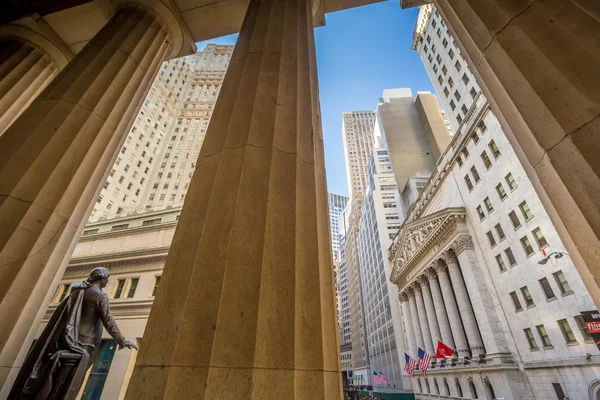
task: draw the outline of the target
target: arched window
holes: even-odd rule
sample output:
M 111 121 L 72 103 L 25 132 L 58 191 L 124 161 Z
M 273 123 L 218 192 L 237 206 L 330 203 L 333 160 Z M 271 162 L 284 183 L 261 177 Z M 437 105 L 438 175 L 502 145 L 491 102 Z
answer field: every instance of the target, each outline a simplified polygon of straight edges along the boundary
M 446 378 L 444 378 L 443 381 L 445 390 L 445 394 L 446 396 L 450 396 L 451 395 L 449 386 Z
M 472 398 L 477 399 L 478 399 L 478 396 L 476 388 L 472 378 L 469 378 L 469 384 Z
M 489 378 L 487 377 L 484 378 L 485 385 L 487 389 L 489 396 L 491 396 L 492 399 L 496 399 L 496 396 L 493 387 Z
M 433 378 L 435 393 L 436 394 L 440 394 L 440 392 L 437 380 L 436 378 Z
M 417 380 L 419 389 L 419 393 L 423 393 L 423 390 L 422 385 L 419 377 Z
M 425 382 L 427 391 L 427 394 L 430 394 L 431 392 L 429 383 L 427 378 L 425 378 Z
M 464 397 L 462 389 L 460 382 L 461 381 L 457 378 L 456 377 L 455 382 L 456 388 L 458 397 Z

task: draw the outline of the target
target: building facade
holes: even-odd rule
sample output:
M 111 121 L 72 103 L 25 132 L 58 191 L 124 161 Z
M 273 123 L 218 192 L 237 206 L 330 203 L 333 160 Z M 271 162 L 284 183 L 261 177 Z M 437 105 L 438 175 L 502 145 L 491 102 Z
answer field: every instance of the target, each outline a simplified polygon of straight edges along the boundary
M 407 333 L 406 349 L 415 357 L 417 346 L 433 353 L 438 339 L 457 350 L 456 358 L 432 366 L 425 377 L 418 371 L 412 381 L 418 399 L 439 396 L 517 399 L 597 399 L 600 383 L 600 354 L 583 321 L 582 312 L 597 309 L 525 171 L 490 108 L 439 13 L 430 5 L 421 9 L 415 32 L 414 45 L 423 61 L 456 133 L 422 192 L 409 209 L 403 226 L 391 249 L 394 266 L 391 278 L 399 287 L 403 318 Z M 546 258 L 547 253 L 560 256 Z
M 390 162 L 388 150 L 384 148 L 374 148 L 370 158 L 368 179 L 359 224 L 358 242 L 361 286 L 364 300 L 364 322 L 369 351 L 369 363 L 372 370 L 387 377 L 390 383 L 373 382 L 374 389 L 403 389 L 406 384 L 402 381 L 401 366 L 403 337 L 397 299 L 397 287 L 388 280 L 391 273 L 391 264 L 388 258 L 387 252 L 402 221 L 402 212 L 401 203 Z
M 334 263 L 339 263 L 341 259 L 340 250 L 340 228 L 338 224 L 338 221 L 348 203 L 348 197 L 332 193 L 328 193 L 329 214 L 333 257 Z
M 164 61 L 117 157 L 90 215 L 90 221 L 113 217 L 120 214 L 182 206 L 204 138 L 234 47 L 208 44 L 203 51 L 178 59 Z

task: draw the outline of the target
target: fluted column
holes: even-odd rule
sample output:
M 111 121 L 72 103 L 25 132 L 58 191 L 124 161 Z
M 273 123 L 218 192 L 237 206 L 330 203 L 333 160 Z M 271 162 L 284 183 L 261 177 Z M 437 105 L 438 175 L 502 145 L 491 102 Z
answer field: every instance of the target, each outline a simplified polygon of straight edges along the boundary
M 460 314 L 472 355 L 482 354 L 485 352 L 478 326 L 469 297 L 455 254 L 450 251 L 443 253 L 442 258 L 447 265 L 458 306 L 461 311 Z
M 402 310 L 404 318 L 405 327 L 408 337 L 408 347 L 407 352 L 412 355 L 416 355 L 416 344 L 414 331 L 408 298 L 407 294 L 404 292 L 399 293 L 399 298 L 401 302 Z
M 311 2 L 304 0 L 251 0 L 240 33 L 200 155 L 165 266 L 160 288 L 152 309 L 126 399 L 311 399 L 340 400 L 342 393 L 328 210 Z
M 44 300 L 55 277 L 63 274 L 59 269 L 77 232 L 121 146 L 121 142 L 153 80 L 169 46 L 169 36 L 159 21 L 146 11 L 124 7 L 93 38 L 0 138 L 0 278 L 0 386 L 11 371 L 28 332 L 33 326 L 39 310 L 45 308 Z
M 421 285 L 421 289 L 428 323 L 431 335 L 432 345 L 432 354 L 434 354 L 436 349 L 437 341 L 441 339 L 441 335 L 440 330 L 438 323 L 433 301 L 428 281 L 428 277 L 424 275 L 420 275 L 419 280 Z
M 57 67 L 38 50 L 24 43 L 13 41 L 0 42 L 0 136 L 10 125 L 31 103 L 48 84 L 58 72 Z
M 410 314 L 412 319 L 412 327 L 413 327 L 416 346 L 422 348 L 424 347 L 424 342 L 420 322 L 419 316 L 416 303 L 416 294 L 411 287 L 410 289 L 407 290 L 407 294 L 409 303 Z M 413 355 L 416 357 L 416 354 Z
M 427 269 L 426 273 L 428 277 L 429 288 L 431 293 L 431 298 L 433 302 L 436 316 L 436 321 L 439 325 L 440 339 L 447 345 L 453 348 L 455 347 L 455 343 L 453 337 L 444 301 L 438 280 L 437 273 L 433 267 L 435 263 L 432 267 Z
M 416 281 L 413 285 L 416 300 L 416 304 L 420 322 L 424 345 L 423 349 L 430 354 L 433 354 L 432 339 L 428 321 L 428 317 L 426 311 L 422 293 L 420 284 Z
M 435 266 L 440 286 L 447 315 L 452 332 L 452 337 L 454 338 L 455 348 L 459 357 L 470 356 L 470 352 L 457 303 L 455 299 L 451 283 L 446 271 L 446 267 L 442 262 L 436 261 Z

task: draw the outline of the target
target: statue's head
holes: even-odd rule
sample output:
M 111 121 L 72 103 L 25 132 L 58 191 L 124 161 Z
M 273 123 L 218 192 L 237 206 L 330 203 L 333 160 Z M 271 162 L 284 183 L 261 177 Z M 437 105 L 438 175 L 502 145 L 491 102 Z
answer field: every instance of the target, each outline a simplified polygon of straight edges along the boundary
M 103 288 L 107 285 L 110 274 L 110 273 L 108 269 L 103 267 L 97 267 L 92 270 L 89 275 L 87 279 L 87 282 L 92 283 L 99 282 L 100 289 L 101 288 Z

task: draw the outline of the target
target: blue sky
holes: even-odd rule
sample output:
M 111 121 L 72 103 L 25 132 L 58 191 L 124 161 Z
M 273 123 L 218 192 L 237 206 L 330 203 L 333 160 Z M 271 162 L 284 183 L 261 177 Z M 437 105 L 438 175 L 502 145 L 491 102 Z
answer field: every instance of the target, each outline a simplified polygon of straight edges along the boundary
M 342 112 L 355 110 L 374 109 L 384 89 L 409 87 L 415 92 L 421 90 L 435 91 L 416 52 L 411 49 L 413 32 L 418 12 L 416 8 L 404 10 L 400 8 L 398 0 L 394 0 L 342 11 L 326 15 L 326 25 L 315 30 L 325 151 L 329 192 L 348 195 L 345 170 L 342 136 Z M 198 44 L 198 48 L 203 50 L 205 43 L 234 44 L 238 35 L 231 35 Z

